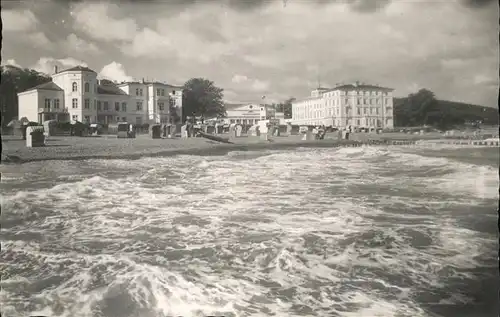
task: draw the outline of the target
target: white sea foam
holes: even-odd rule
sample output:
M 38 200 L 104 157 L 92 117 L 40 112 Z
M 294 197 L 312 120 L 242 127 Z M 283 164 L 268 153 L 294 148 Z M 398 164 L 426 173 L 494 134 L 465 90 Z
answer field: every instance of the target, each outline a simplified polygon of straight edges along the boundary
M 5 273 L 0 299 L 11 314 L 27 312 L 63 316 L 93 316 L 97 310 L 104 316 L 204 316 L 212 314 L 240 316 L 358 316 L 429 316 L 415 296 L 426 291 L 446 293 L 447 278 L 474 278 L 468 270 L 483 265 L 481 261 L 494 245 L 494 238 L 460 227 L 452 212 L 456 208 L 473 208 L 478 203 L 491 204 L 498 193 L 497 178 L 490 167 L 461 163 L 445 158 L 426 157 L 396 148 L 361 147 L 332 149 L 302 149 L 295 151 L 233 152 L 226 156 L 149 158 L 137 160 L 93 160 L 82 163 L 82 169 L 64 165 L 55 184 L 5 194 L 1 220 L 12 224 L 2 232 L 2 254 L 0 264 Z M 436 301 L 455 303 L 470 300 L 463 295 L 438 297 Z M 15 291 L 20 285 L 39 290 L 27 296 Z M 51 276 L 56 280 L 44 288 L 39 283 Z M 103 172 L 98 175 L 88 174 L 91 168 Z

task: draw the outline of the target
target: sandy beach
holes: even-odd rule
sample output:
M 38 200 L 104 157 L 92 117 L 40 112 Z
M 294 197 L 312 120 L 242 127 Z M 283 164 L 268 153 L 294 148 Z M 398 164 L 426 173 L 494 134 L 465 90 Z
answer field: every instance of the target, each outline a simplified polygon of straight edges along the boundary
M 193 138 L 183 139 L 179 138 L 167 139 L 153 139 L 147 135 L 139 135 L 134 139 L 119 139 L 114 136 L 86 137 L 52 136 L 47 139 L 45 147 L 27 148 L 25 141 L 18 137 L 3 137 L 2 162 L 22 163 L 35 161 L 56 160 L 99 159 L 137 159 L 142 157 L 166 156 L 187 154 L 194 155 L 214 155 L 237 150 L 251 150 L 298 147 L 330 147 L 357 144 L 352 140 L 337 140 L 332 138 L 318 141 L 302 141 L 300 136 L 274 137 L 267 141 L 257 137 L 243 137 L 231 139 L 232 144 L 226 144 L 213 141 L 203 138 Z
M 233 151 L 238 151 L 268 149 L 281 149 L 303 147 L 322 147 L 353 146 L 368 142 L 369 140 L 380 141 L 390 141 L 399 140 L 404 141 L 435 140 L 444 138 L 442 134 L 436 133 L 430 133 L 422 135 L 416 135 L 401 133 L 371 134 L 363 133 L 354 133 L 349 140 L 338 140 L 336 133 L 329 133 L 324 140 L 305 141 L 301 140 L 302 136 L 298 135 L 274 137 L 265 140 L 259 137 L 245 136 L 229 139 L 234 144 L 226 144 L 213 141 L 203 138 L 191 138 L 153 139 L 148 135 L 139 135 L 134 139 L 119 139 L 112 135 L 105 135 L 97 137 L 85 137 L 53 136 L 46 139 L 46 147 L 26 148 L 26 142 L 17 136 L 4 136 L 2 142 L 2 163 L 23 163 L 37 161 L 60 160 L 105 159 L 137 159 L 143 157 L 182 155 L 218 155 Z

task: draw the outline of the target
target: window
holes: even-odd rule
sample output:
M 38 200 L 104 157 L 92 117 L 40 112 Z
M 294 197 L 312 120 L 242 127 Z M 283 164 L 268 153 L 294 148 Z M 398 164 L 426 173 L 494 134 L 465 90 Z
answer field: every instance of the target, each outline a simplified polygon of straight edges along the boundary
M 97 110 L 101 110 L 101 101 L 97 101 Z
M 164 103 L 163 102 L 159 102 L 158 105 L 158 109 L 161 111 L 165 110 L 164 109 Z
M 122 111 L 125 112 L 127 111 L 127 103 L 126 102 L 122 102 Z
M 231 118 L 230 123 L 235 123 L 235 121 L 236 120 L 232 119 Z
M 379 112 L 379 108 L 376 108 L 376 113 L 378 116 Z
M 105 111 L 109 110 L 109 105 L 108 101 L 104 101 L 103 104 L 103 110 Z
M 157 89 L 156 92 L 157 92 L 157 96 L 160 96 L 161 94 L 161 89 Z
M 46 98 L 45 101 L 44 107 L 48 109 L 49 107 L 50 109 L 50 99 Z
M 95 84 L 94 86 L 93 84 L 94 88 L 94 92 L 97 93 L 97 86 L 99 86 Z
M 72 101 L 72 108 L 78 108 L 78 100 L 77 98 L 73 98 Z
M 142 96 L 143 96 L 143 89 L 141 89 L 143 88 L 139 89 L 139 95 Z
M 360 124 L 360 120 L 358 118 L 357 123 L 358 127 Z
M 161 96 L 165 96 L 165 90 L 163 89 L 161 89 Z
M 54 99 L 53 106 L 55 109 L 59 109 L 60 107 L 60 100 L 58 99 Z
M 84 86 L 84 88 L 85 92 L 89 92 L 90 91 L 90 87 L 89 83 L 86 82 Z
M 142 102 L 140 101 L 139 100 L 136 104 L 136 110 L 138 111 L 142 111 Z
M 136 96 L 140 95 L 139 94 L 139 88 L 136 88 Z
M 357 108 L 357 114 L 360 115 L 361 115 L 360 108 Z
M 120 103 L 119 102 L 115 102 L 115 111 L 120 111 Z
M 173 89 L 172 94 L 175 95 L 176 93 L 175 89 L 174 91 Z
M 97 100 L 94 100 L 94 110 L 97 110 Z
M 117 116 L 116 118 L 116 122 L 119 122 L 120 121 L 120 117 Z
M 78 83 L 74 82 L 72 84 L 72 91 L 75 92 L 77 91 L 77 84 Z
M 89 123 L 90 121 L 90 116 L 85 116 L 84 118 L 85 122 Z
M 72 120 L 74 121 L 78 121 L 78 115 L 72 115 Z
M 367 108 L 363 108 L 363 112 L 366 116 L 367 112 Z
M 89 109 L 90 107 L 90 101 L 89 99 L 85 99 L 84 102 L 84 107 L 85 109 Z
M 127 118 L 126 117 L 122 117 L 122 121 L 125 122 L 127 122 Z
M 136 117 L 136 124 L 142 124 L 142 117 Z

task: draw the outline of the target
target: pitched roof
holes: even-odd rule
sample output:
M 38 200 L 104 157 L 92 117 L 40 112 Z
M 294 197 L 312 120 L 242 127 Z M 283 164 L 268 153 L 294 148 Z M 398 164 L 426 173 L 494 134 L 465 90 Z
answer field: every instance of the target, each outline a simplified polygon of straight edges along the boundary
M 45 90 L 60 91 L 64 91 L 58 85 L 51 81 L 49 81 L 49 82 L 41 84 L 32 88 L 25 90 L 25 92 L 35 90 Z
M 243 103 L 224 103 L 224 108 L 227 109 L 233 109 L 247 105 L 249 104 Z
M 57 73 L 61 73 L 71 71 L 84 71 L 96 73 L 95 71 L 87 67 L 82 66 L 78 65 L 80 66 L 77 66 L 60 71 Z
M 128 95 L 114 84 L 99 84 L 97 88 L 97 92 L 98 94 L 117 95 Z
M 395 89 L 390 88 L 373 85 L 365 84 L 342 84 L 344 85 L 335 86 L 337 87 L 327 90 L 330 91 L 331 91 L 343 89 L 363 89 L 382 90 L 392 91 Z
M 135 81 L 131 81 L 129 82 L 122 82 L 117 85 L 120 86 L 121 86 L 133 84 L 152 85 L 160 85 L 172 88 L 183 89 L 183 86 L 172 85 L 161 82 L 156 81 L 154 82 L 149 82 L 145 81 L 143 82 Z

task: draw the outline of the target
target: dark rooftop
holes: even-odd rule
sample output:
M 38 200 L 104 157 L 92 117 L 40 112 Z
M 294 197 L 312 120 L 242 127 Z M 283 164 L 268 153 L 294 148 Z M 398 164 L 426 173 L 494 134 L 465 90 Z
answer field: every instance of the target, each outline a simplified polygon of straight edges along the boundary
M 127 94 L 111 82 L 111 83 L 106 82 L 106 83 L 98 85 L 97 89 L 97 93 L 99 94 L 116 95 L 127 95 Z
M 334 88 L 328 90 L 331 91 L 341 89 L 361 89 L 380 90 L 392 91 L 395 89 L 390 88 L 373 85 L 366 84 L 360 83 L 356 83 L 352 84 L 345 84 L 339 85 Z
M 26 91 L 39 90 L 45 90 L 60 91 L 64 91 L 60 87 L 53 82 L 51 81 L 49 81 L 49 82 L 41 84 L 32 88 L 25 90 L 26 93 Z
M 133 81 L 129 82 L 122 82 L 117 85 L 121 85 L 134 84 L 155 85 L 161 85 L 173 88 L 183 89 L 183 86 L 179 86 L 167 84 L 162 82 L 154 81 L 153 82 L 147 81 L 142 82 L 138 81 Z
M 59 73 L 61 73 L 71 71 L 84 71 L 96 73 L 95 71 L 87 67 L 81 66 L 77 66 L 70 68 L 60 71 L 56 72 Z

